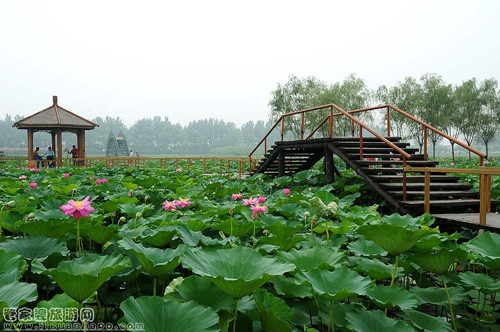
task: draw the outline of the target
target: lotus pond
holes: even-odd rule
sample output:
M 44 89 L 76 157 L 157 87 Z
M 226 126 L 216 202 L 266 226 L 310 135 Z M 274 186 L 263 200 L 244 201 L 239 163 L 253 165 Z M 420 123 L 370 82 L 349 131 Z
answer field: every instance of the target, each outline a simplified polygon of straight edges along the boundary
M 433 219 L 429 214 L 416 218 L 394 214 L 380 215 L 380 202 L 352 170 L 342 170 L 343 177 L 328 185 L 320 171 L 312 170 L 276 179 L 259 176 L 243 179 L 204 175 L 196 167 L 186 170 L 109 167 L 31 171 L 7 165 L 0 173 L 1 228 L 0 251 L 0 324 L 4 329 L 21 330 L 27 326 L 50 326 L 78 321 L 83 322 L 81 330 L 91 330 L 92 323 L 101 323 L 99 330 L 108 330 L 105 323 L 128 330 L 159 331 L 482 331 L 499 330 L 499 307 L 500 235 L 487 232 L 473 238 L 465 238 L 458 233 L 448 234 L 432 227 Z M 94 316 L 85 318 L 82 309 L 92 310 Z

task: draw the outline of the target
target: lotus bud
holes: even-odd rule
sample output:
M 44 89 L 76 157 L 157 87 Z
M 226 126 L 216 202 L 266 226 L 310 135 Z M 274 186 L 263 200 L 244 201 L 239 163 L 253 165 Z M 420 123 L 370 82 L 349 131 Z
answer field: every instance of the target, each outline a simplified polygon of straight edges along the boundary
M 32 211 L 28 216 L 28 218 L 33 219 L 31 218 L 35 218 L 35 215 Z
M 151 190 L 155 189 L 154 188 L 154 184 L 152 187 L 151 185 Z
M 305 217 L 309 217 L 310 216 L 310 212 L 308 211 L 307 210 L 304 214 Z
M 35 198 L 32 196 L 31 195 L 28 199 L 28 201 L 33 201 Z
M 203 198 L 206 200 L 210 199 L 206 196 Z
M 47 189 L 50 189 L 51 187 L 51 185 L 49 185 L 48 184 Z
M 141 186 L 139 186 L 138 189 L 141 190 L 144 188 Z
M 136 215 L 136 219 L 141 218 L 142 217 L 142 213 L 141 212 L 137 212 Z
M 309 192 L 313 191 L 311 190 L 313 189 L 309 188 Z
M 16 206 L 16 202 L 12 200 L 13 201 L 9 201 L 7 204 L 8 207 L 11 208 L 15 208 Z
M 232 207 L 229 211 L 229 215 L 232 216 L 233 214 L 233 212 Z
M 126 221 L 126 218 L 125 217 L 121 217 L 118 222 L 118 223 L 122 222 L 122 223 Z
M 149 196 L 145 196 L 144 199 L 145 203 L 146 202 L 149 200 Z
M 265 229 L 264 231 L 263 229 L 263 233 L 265 236 L 269 235 L 270 231 L 269 233 L 269 230 Z
M 272 187 L 275 185 L 272 181 L 270 184 L 271 188 Z

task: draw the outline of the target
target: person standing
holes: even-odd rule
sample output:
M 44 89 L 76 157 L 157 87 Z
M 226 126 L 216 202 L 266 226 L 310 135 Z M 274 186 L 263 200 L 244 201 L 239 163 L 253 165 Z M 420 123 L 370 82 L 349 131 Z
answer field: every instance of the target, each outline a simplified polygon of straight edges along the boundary
M 55 165 L 56 164 L 52 161 L 55 159 L 55 154 L 51 147 L 49 146 L 47 151 L 45 152 L 43 156 L 46 157 L 47 161 L 47 167 L 54 167 Z
M 72 148 L 72 150 L 68 152 L 68 154 L 72 154 L 72 158 L 75 159 L 79 157 L 79 152 L 77 148 L 76 149 L 76 145 L 73 145 Z M 76 160 L 73 160 L 73 166 L 76 166 L 77 163 Z

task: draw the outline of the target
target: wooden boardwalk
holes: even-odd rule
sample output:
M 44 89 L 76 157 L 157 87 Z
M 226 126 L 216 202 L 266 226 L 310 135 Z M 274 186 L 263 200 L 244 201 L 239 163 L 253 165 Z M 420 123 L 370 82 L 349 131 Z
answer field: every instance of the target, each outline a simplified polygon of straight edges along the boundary
M 488 213 L 486 216 L 486 225 L 479 225 L 479 213 L 457 213 L 455 214 L 433 214 L 436 219 L 436 224 L 439 225 L 457 227 L 455 226 L 461 227 L 477 229 L 482 229 L 493 232 L 500 233 L 500 214 L 496 213 Z

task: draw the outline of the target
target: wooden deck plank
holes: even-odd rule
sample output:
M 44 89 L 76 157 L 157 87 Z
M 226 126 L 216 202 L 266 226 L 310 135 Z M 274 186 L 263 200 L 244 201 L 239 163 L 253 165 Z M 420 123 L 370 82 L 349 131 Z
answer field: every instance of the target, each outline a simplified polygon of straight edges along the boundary
M 495 232 L 500 233 L 500 214 L 496 213 L 488 213 L 486 216 L 487 218 L 485 226 L 479 224 L 479 213 L 459 213 L 455 214 L 433 214 L 436 219 L 436 223 L 442 223 L 445 225 L 453 225 L 470 228 L 483 228 L 483 229 Z

